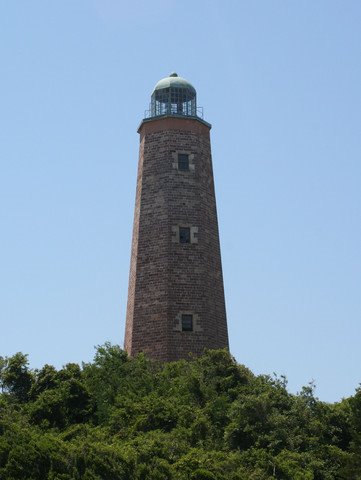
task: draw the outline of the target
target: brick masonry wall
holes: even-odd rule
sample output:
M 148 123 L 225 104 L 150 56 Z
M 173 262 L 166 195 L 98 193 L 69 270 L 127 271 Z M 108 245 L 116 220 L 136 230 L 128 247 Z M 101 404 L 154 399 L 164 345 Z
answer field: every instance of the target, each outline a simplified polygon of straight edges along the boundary
M 206 348 L 228 348 L 228 338 L 217 218 L 210 144 L 209 126 L 197 119 L 170 117 L 145 120 L 140 127 L 140 148 L 128 298 L 125 341 L 125 348 L 131 356 L 142 351 L 161 361 L 170 361 L 188 357 L 190 353 L 198 356 Z M 177 170 L 177 153 L 188 153 L 194 166 L 188 171 Z M 191 227 L 192 243 L 181 244 L 176 237 L 176 231 L 179 226 Z M 192 332 L 181 331 L 181 313 L 193 313 L 194 328 Z

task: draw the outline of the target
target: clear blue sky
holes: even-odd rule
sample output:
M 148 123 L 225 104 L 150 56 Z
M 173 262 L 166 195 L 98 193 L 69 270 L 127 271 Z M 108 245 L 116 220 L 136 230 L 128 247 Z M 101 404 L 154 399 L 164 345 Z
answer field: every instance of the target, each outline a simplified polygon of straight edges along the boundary
M 97 0 L 27 1 L 13 0 L 0 3 L 0 322 L 0 355 L 27 352 L 33 367 L 91 360 L 95 346 L 104 342 L 123 343 L 138 150 L 137 128 L 148 105 L 154 83 L 174 70 L 194 84 L 207 121 L 213 124 L 212 145 L 231 349 L 236 359 L 257 373 L 286 374 L 293 393 L 314 378 L 319 398 L 332 402 L 353 394 L 361 379 L 361 1 L 350 1 L 136 0 Z

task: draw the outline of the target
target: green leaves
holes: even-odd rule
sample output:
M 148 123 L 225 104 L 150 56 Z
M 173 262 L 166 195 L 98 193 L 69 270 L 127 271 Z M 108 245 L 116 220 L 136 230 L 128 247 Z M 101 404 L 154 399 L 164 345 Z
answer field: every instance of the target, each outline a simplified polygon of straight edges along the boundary
M 35 480 L 225 480 L 306 480 L 361 479 L 361 390 L 357 390 L 355 396 L 333 405 L 323 403 L 315 397 L 313 383 L 304 387 L 298 395 L 289 394 L 285 377 L 255 376 L 246 367 L 237 364 L 228 352 L 221 350 L 209 351 L 199 358 L 164 364 L 152 361 L 142 354 L 132 359 L 118 347 L 108 343 L 97 348 L 93 362 L 81 366 L 69 363 L 59 370 L 49 365 L 34 371 L 29 369 L 27 356 L 20 353 L 8 358 L 0 358 L 0 384 L 3 392 L 0 396 L 0 478 L 6 480 L 28 479 Z
M 29 370 L 27 356 L 19 352 L 11 357 L 0 357 L 0 383 L 2 391 L 8 392 L 15 399 L 20 402 L 25 402 L 28 398 L 30 390 L 32 385 L 33 377 L 32 373 Z
M 42 392 L 35 401 L 29 407 L 29 413 L 31 421 L 44 427 L 56 427 L 61 429 L 74 423 L 82 423 L 88 420 L 93 410 L 90 395 L 86 387 L 81 381 L 71 378 L 60 383 L 56 387 L 48 389 Z

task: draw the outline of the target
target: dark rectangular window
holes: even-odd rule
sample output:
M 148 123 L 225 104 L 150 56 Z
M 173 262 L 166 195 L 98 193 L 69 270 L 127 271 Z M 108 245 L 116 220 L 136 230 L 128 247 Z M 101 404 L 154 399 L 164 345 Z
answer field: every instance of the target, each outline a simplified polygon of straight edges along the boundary
M 187 171 L 189 170 L 189 155 L 187 154 L 178 154 L 178 170 Z
M 191 314 L 182 314 L 182 331 L 193 331 L 193 315 Z
M 190 243 L 190 228 L 188 227 L 179 227 L 179 242 L 182 243 Z

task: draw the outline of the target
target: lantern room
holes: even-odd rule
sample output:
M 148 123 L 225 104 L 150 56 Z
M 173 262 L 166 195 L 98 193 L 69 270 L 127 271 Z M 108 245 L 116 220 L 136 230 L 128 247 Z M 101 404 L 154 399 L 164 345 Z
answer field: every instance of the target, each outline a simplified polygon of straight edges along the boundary
M 151 100 L 150 117 L 154 117 L 166 115 L 188 116 L 197 117 L 196 91 L 192 85 L 186 80 L 175 73 L 171 73 L 168 77 L 164 78 L 157 83 L 152 93 Z

